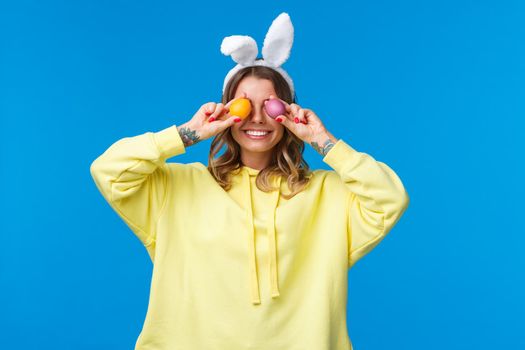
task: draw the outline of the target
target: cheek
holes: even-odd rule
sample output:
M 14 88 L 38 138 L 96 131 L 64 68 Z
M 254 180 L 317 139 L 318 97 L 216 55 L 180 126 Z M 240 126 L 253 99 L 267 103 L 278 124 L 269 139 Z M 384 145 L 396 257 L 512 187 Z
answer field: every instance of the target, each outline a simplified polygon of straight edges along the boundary
M 231 127 L 231 133 L 233 138 L 238 142 L 240 142 L 242 139 L 242 133 L 240 125 L 234 125 L 232 126 Z
M 237 125 L 235 124 L 230 127 L 231 131 L 232 134 L 235 135 L 239 135 L 241 131 L 240 129 L 240 125 Z
M 279 136 L 279 137 L 284 134 L 285 130 L 285 126 L 284 126 L 281 124 L 277 122 L 276 121 L 277 125 L 275 127 L 275 131 Z
M 275 139 L 277 143 L 278 142 L 283 138 L 284 134 L 284 126 L 281 125 L 277 127 L 276 128 L 274 131 L 275 135 Z

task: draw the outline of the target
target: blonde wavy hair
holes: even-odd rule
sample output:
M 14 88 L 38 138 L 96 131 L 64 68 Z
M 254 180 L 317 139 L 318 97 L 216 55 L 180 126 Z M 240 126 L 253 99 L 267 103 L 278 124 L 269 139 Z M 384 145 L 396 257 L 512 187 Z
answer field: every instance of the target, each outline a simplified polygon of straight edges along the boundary
M 281 194 L 288 200 L 304 189 L 308 185 L 312 172 L 303 157 L 305 145 L 301 139 L 284 127 L 284 134 L 278 144 L 274 146 L 270 165 L 260 171 L 256 178 L 256 185 L 261 191 L 268 192 L 279 189 L 272 186 L 270 180 L 272 176 L 286 176 L 290 194 Z M 209 171 L 221 187 L 227 191 L 231 188 L 231 174 L 239 172 L 242 165 L 240 147 L 231 134 L 231 128 L 227 128 L 214 137 L 211 144 L 207 167 Z M 225 88 L 221 103 L 226 104 L 235 96 L 236 89 L 243 78 L 251 76 L 272 81 L 277 96 L 288 103 L 296 103 L 296 96 L 292 96 L 290 89 L 286 81 L 276 70 L 263 66 L 254 66 L 241 69 L 231 78 Z M 225 145 L 226 151 L 217 158 L 214 158 Z

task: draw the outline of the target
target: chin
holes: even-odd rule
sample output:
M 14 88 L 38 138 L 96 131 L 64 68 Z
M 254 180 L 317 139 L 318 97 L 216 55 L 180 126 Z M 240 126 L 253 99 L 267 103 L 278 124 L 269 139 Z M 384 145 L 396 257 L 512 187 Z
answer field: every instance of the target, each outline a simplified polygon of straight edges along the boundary
M 240 146 L 244 151 L 253 152 L 267 152 L 272 150 L 279 142 L 283 135 L 278 135 L 271 135 L 271 138 L 267 140 L 251 140 L 246 138 L 246 136 L 236 133 L 232 135 L 234 139 Z M 277 133 L 277 131 L 273 131 L 272 134 Z M 274 139 L 275 136 L 279 139 Z
M 262 145 L 258 146 L 250 145 L 244 145 L 240 144 L 242 150 L 243 149 L 244 151 L 253 152 L 251 153 L 263 152 L 267 152 L 272 150 L 275 146 L 276 145 Z

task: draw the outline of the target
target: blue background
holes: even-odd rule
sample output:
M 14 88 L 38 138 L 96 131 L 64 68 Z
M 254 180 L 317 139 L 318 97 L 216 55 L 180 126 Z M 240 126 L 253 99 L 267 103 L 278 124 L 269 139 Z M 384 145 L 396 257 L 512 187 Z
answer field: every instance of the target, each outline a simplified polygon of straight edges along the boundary
M 254 36 L 260 47 L 270 23 L 281 12 L 289 12 L 296 31 L 290 60 L 283 65 L 296 83 L 299 106 L 313 109 L 334 135 L 392 167 L 403 181 L 412 202 L 388 238 L 350 270 L 348 316 L 349 334 L 357 350 L 387 349 L 524 349 L 525 303 L 523 201 L 525 197 L 524 178 L 525 7 L 522 1 L 323 1 L 323 6 L 297 1 L 284 4 L 247 2 L 242 5 L 216 2 L 134 1 L 3 1 L 0 6 L 1 225 L 0 264 L 0 343 L 4 349 L 132 349 L 142 326 L 147 307 L 152 266 L 145 249 L 98 192 L 88 170 L 92 161 L 116 140 L 188 121 L 204 102 L 219 101 L 223 80 L 234 61 L 219 52 L 222 37 L 237 34 Z M 207 163 L 210 138 L 170 161 Z M 311 168 L 328 168 L 310 146 L 304 154 Z

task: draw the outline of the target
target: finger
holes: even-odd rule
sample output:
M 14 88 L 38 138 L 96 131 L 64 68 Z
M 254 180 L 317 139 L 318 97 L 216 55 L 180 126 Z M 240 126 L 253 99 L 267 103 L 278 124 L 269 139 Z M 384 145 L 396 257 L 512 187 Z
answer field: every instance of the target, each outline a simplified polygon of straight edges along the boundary
M 314 112 L 310 109 L 304 109 L 305 111 L 305 117 L 306 123 L 304 124 L 314 121 L 321 122 Z
M 289 130 L 296 135 L 299 133 L 301 127 L 292 120 L 291 120 L 284 115 L 281 115 L 277 117 L 276 120 L 281 120 L 281 122 L 278 122 L 281 124 Z
M 221 114 L 224 110 L 224 104 L 222 103 L 217 103 L 216 106 L 215 111 L 210 115 L 209 120 L 211 122 L 219 118 Z
M 232 116 L 228 118 L 227 119 L 218 121 L 217 123 L 219 126 L 219 130 L 224 130 L 229 127 L 230 127 L 239 122 L 243 120 L 237 116 Z
M 289 129 L 294 130 L 295 130 L 296 127 L 294 123 L 285 115 L 279 115 L 275 120 Z
M 230 105 L 237 99 L 233 98 L 235 99 L 232 99 L 225 104 L 225 108 L 226 106 L 229 110 Z
M 295 103 L 291 103 L 290 105 L 292 108 L 293 109 L 297 111 L 303 108 L 299 105 Z
M 232 99 L 224 105 L 222 110 L 221 113 L 217 119 L 220 119 L 226 121 L 230 116 L 228 115 L 230 111 L 230 105 L 237 99 Z
M 224 120 L 224 117 L 227 117 L 229 112 L 230 107 L 231 103 L 235 100 L 228 101 L 224 106 L 221 114 L 217 119 L 221 118 L 220 119 Z
M 211 115 L 215 109 L 215 102 L 208 102 L 210 103 L 206 103 L 203 107 L 203 110 L 206 115 Z
M 224 108 L 225 116 L 228 112 L 229 114 L 230 106 L 234 101 L 235 101 L 241 98 L 247 98 L 247 96 L 246 92 L 243 92 L 241 96 L 236 98 L 234 98 L 229 101 L 224 105 Z
M 298 113 L 300 108 L 300 106 L 294 103 L 293 102 L 290 106 L 291 109 L 292 119 L 296 119 L 294 118 L 298 117 Z
M 304 109 L 300 108 L 302 109 L 299 109 L 297 118 L 298 122 L 302 122 L 302 123 L 306 124 L 305 113 Z

